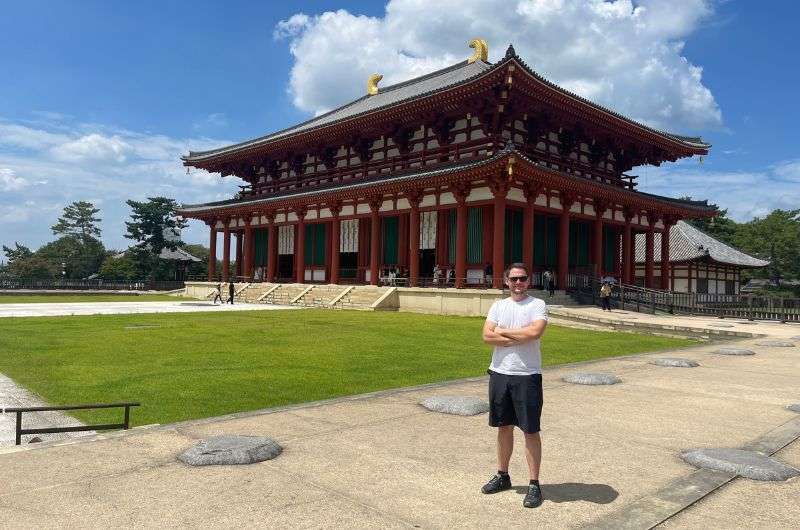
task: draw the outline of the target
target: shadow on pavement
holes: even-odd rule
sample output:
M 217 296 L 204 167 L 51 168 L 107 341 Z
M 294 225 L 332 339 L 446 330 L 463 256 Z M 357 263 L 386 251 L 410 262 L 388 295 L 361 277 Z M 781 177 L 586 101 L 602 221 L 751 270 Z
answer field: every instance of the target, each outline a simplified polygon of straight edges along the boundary
M 619 495 L 617 491 L 611 486 L 604 484 L 595 484 L 573 483 L 549 484 L 544 483 L 541 487 L 543 496 L 545 500 L 557 503 L 580 501 L 586 501 L 598 504 L 607 504 L 613 502 Z M 523 496 L 528 492 L 528 486 L 516 486 L 512 489 Z

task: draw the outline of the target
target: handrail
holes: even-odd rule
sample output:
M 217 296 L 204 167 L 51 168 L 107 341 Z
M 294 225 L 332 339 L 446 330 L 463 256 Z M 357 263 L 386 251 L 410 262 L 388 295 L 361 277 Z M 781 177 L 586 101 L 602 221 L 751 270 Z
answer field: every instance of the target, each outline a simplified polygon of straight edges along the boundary
M 130 420 L 130 408 L 140 406 L 140 402 L 119 402 L 121 403 L 99 404 L 89 404 L 54 406 L 12 407 L 0 409 L 4 413 L 16 413 L 15 438 L 15 445 L 21 445 L 21 437 L 25 434 L 39 434 L 73 432 L 104 430 L 119 429 L 129 430 Z M 124 408 L 124 418 L 123 423 L 117 424 L 102 424 L 62 427 L 51 427 L 28 429 L 22 429 L 22 413 L 30 412 L 76 410 L 118 408 Z

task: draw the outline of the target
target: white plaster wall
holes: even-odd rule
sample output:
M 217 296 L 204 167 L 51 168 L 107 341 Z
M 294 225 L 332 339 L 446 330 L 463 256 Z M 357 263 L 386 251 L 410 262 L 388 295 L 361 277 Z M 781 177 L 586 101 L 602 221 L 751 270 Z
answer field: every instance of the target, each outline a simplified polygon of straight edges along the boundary
M 317 219 L 317 211 L 315 210 L 310 210 L 307 212 L 306 219 L 307 220 L 313 220 Z
M 547 196 L 543 194 L 541 194 L 537 196 L 535 203 L 538 206 L 542 206 L 546 207 L 547 205 Z
M 369 205 L 365 203 L 359 203 L 356 210 L 356 214 L 367 214 L 371 212 Z
M 325 208 L 320 210 L 319 214 L 319 218 L 328 218 L 332 217 L 332 213 L 331 213 L 330 209 Z
M 688 283 L 687 279 L 681 279 L 677 278 L 675 279 L 674 280 L 674 290 L 678 292 L 689 292 L 688 289 Z
M 521 189 L 512 187 L 510 188 L 507 196 L 507 200 L 522 202 L 526 202 L 525 195 Z
M 624 222 L 625 220 L 623 213 L 620 211 L 616 211 L 615 214 L 614 219 L 621 222 Z
M 560 199 L 556 197 L 551 197 L 550 200 L 550 207 L 556 209 L 562 209 L 561 206 Z
M 394 210 L 393 205 L 393 201 L 391 200 L 384 200 L 379 210 L 381 212 L 391 211 Z
M 286 222 L 286 214 L 284 213 L 277 213 L 275 217 L 275 222 L 278 223 L 282 223 Z
M 611 211 L 607 209 L 604 213 L 603 218 L 604 219 L 611 220 L 613 219 Z
M 455 204 L 456 202 L 455 198 L 451 192 L 445 192 L 440 195 L 440 204 L 442 205 L 451 204 Z
M 493 195 L 491 191 L 488 187 L 479 187 L 471 190 L 467 198 L 467 202 L 475 202 L 489 200 L 493 200 Z
M 594 216 L 595 215 L 595 211 L 592 205 L 586 205 L 584 208 L 584 212 L 585 214 Z
M 295 222 L 298 221 L 297 215 L 293 212 L 289 212 L 287 215 L 287 221 L 291 222 Z
M 401 198 L 397 200 L 397 209 L 400 210 L 410 209 L 410 204 L 408 200 L 409 199 Z
M 436 203 L 436 199 L 435 195 L 431 194 L 432 195 L 425 195 L 422 200 L 420 204 L 420 207 L 425 207 L 434 206 Z
M 354 215 L 354 206 L 352 205 L 347 205 L 342 207 L 341 215 L 346 216 Z
M 573 203 L 570 209 L 570 212 L 573 213 L 581 213 L 581 207 L 580 203 L 576 203 L 578 202 L 574 203 Z

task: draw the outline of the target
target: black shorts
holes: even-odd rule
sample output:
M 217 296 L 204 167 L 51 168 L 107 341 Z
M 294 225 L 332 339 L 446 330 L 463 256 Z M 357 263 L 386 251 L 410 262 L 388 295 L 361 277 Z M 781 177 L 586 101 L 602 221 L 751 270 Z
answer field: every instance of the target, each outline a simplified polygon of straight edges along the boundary
M 510 425 L 516 425 L 526 433 L 532 434 L 540 431 L 540 419 L 543 402 L 542 381 L 542 374 L 522 375 L 508 375 L 486 370 L 490 376 L 489 385 L 489 400 L 490 406 L 489 425 L 495 427 Z

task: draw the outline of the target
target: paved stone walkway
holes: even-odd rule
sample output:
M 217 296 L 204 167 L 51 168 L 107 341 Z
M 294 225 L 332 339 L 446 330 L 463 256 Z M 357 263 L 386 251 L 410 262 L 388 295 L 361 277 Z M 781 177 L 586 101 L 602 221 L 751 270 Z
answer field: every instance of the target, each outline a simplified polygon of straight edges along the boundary
M 678 351 L 603 360 L 544 370 L 545 403 L 542 423 L 544 455 L 542 479 L 545 504 L 533 511 L 522 507 L 526 478 L 522 437 L 517 435 L 510 473 L 516 488 L 494 496 L 480 495 L 479 488 L 495 469 L 495 436 L 484 415 L 465 417 L 430 412 L 418 404 L 424 397 L 456 395 L 485 398 L 486 377 L 383 393 L 95 436 L 91 441 L 53 442 L 23 449 L 0 449 L 0 519 L 20 528 L 51 526 L 133 527 L 198 527 L 409 528 L 496 527 L 510 528 L 643 527 L 624 510 L 631 505 L 660 506 L 663 499 L 687 499 L 664 517 L 665 528 L 795 528 L 800 516 L 800 480 L 765 484 L 735 477 L 702 499 L 694 490 L 677 495 L 670 489 L 696 472 L 678 456 L 684 449 L 708 447 L 743 447 L 778 430 L 792 435 L 775 458 L 798 467 L 798 415 L 784 407 L 798 401 L 799 348 L 756 347 L 752 338 L 739 344 L 757 350 L 755 357 L 716 356 L 712 343 Z M 200 439 L 222 434 L 270 436 L 285 448 L 277 459 L 249 466 L 190 467 L 175 460 L 178 454 Z M 622 383 L 609 386 L 582 386 L 563 383 L 562 376 L 577 371 L 608 372 L 621 377 Z M 650 361 L 657 356 L 679 356 L 699 361 L 700 367 L 689 369 L 654 366 Z
M 0 447 L 7 446 L 13 446 L 15 442 L 16 414 L 12 413 L 1 413 L 5 409 L 11 407 L 26 407 L 43 406 L 48 405 L 37 396 L 18 385 L 13 380 L 0 373 Z M 60 412 L 50 411 L 46 412 L 27 413 L 23 414 L 23 427 L 28 428 L 37 428 L 57 426 L 82 425 L 80 422 Z M 96 434 L 92 431 L 80 433 L 46 434 L 37 435 L 43 441 L 59 440 L 81 436 L 86 436 Z M 22 444 L 26 443 L 35 435 L 22 435 Z

